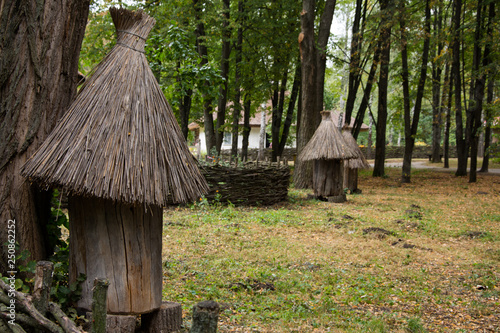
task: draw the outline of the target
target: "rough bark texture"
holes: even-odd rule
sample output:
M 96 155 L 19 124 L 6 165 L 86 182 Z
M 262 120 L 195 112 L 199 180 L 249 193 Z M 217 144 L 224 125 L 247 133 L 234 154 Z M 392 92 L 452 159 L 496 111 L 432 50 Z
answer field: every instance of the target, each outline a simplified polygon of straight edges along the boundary
M 303 0 L 303 10 L 301 14 L 301 32 L 299 36 L 299 44 L 301 56 L 302 85 L 302 97 L 300 102 L 302 105 L 302 110 L 300 118 L 300 124 L 297 135 L 297 153 L 298 156 L 313 135 L 317 125 L 316 120 L 314 107 L 316 104 L 316 96 L 317 92 L 315 84 L 315 80 L 317 71 L 315 42 L 314 33 L 315 1 L 311 0 Z M 303 161 L 297 159 L 293 175 L 296 188 L 310 188 L 312 185 L 312 163 Z
M 106 333 L 107 315 L 107 291 L 109 286 L 109 282 L 107 279 L 95 278 L 93 283 L 92 306 L 92 321 L 91 319 L 92 327 L 92 333 Z
M 381 39 L 383 43 L 381 51 L 381 58 L 379 80 L 378 113 L 378 117 L 376 125 L 376 140 L 375 159 L 373 173 L 374 178 L 384 176 L 385 172 L 384 168 L 385 158 L 386 133 L 387 115 L 387 94 L 389 74 L 391 27 L 390 22 L 390 11 L 387 11 L 389 1 L 385 0 L 380 2 L 381 4 L 381 10 L 386 11 L 383 15 L 382 20 L 383 20 L 381 34 Z
M 432 150 L 431 163 L 441 163 L 441 146 L 442 118 L 442 114 L 441 85 L 442 64 L 437 60 L 432 60 L 432 106 L 433 112 L 432 135 Z M 438 38 L 441 36 L 442 24 L 442 3 L 440 2 L 437 9 L 434 14 L 434 30 L 433 37 L 438 40 L 437 45 L 433 47 L 433 52 L 432 59 L 436 59 L 436 55 L 440 55 L 443 48 L 443 42 Z
M 33 289 L 33 303 L 35 307 L 41 314 L 45 316 L 47 312 L 50 298 L 50 291 L 52 284 L 52 276 L 54 268 L 54 264 L 49 261 L 39 261 L 36 267 L 34 288 Z
M 161 303 L 162 277 L 161 260 L 162 208 L 158 206 L 152 206 L 146 207 L 123 204 L 97 198 L 69 197 L 70 229 L 71 240 L 70 245 L 70 279 L 73 283 L 81 272 L 88 277 L 82 284 L 82 298 L 77 302 L 78 307 L 89 310 L 91 306 L 92 288 L 92 283 L 95 278 L 107 278 L 110 283 L 108 291 L 108 313 L 119 314 L 137 314 L 149 312 L 160 307 Z
M 320 111 L 322 111 L 323 105 L 325 67 L 326 65 L 326 48 L 330 32 L 330 28 L 336 3 L 336 0 L 327 0 L 325 4 L 325 8 L 320 20 L 317 43 L 315 41 L 314 23 L 316 6 L 314 0 L 303 0 L 303 10 L 301 14 L 301 32 L 299 36 L 299 43 L 301 58 L 301 71 L 302 75 L 301 88 L 301 108 L 297 139 L 297 154 L 299 154 L 313 135 L 315 130 L 319 124 L 321 119 Z M 297 159 L 294 172 L 294 182 L 296 188 L 310 188 L 312 185 L 312 162 L 303 162 Z
M 420 74 L 415 101 L 413 112 L 413 117 L 411 120 L 409 108 L 405 107 L 404 117 L 405 119 L 405 149 L 402 170 L 402 176 L 401 181 L 408 184 L 411 180 L 411 162 L 419 121 L 421 111 L 422 101 L 424 94 L 424 90 L 427 74 L 427 63 L 429 54 L 430 38 L 430 23 L 431 17 L 430 0 L 426 0 L 425 11 L 425 22 L 424 27 L 425 35 L 423 44 L 422 59 Z M 409 95 L 403 97 L 409 100 Z M 408 92 L 408 88 L 404 89 Z M 406 49 L 406 44 L 403 48 Z
M 460 50 L 461 28 L 461 20 L 462 0 L 453 0 L 454 13 L 452 22 L 453 28 L 453 32 L 452 51 L 453 55 L 451 72 L 454 89 L 455 109 L 456 131 L 456 143 L 458 164 L 455 176 L 467 176 L 467 153 L 466 142 L 464 136 L 461 94 L 462 85 L 460 73 Z
M 87 20 L 89 0 L 78 1 L 69 0 L 25 1 L 4 0 L 0 7 L 0 87 L 0 187 L 2 191 L 0 195 L 0 221 L 16 219 L 16 238 L 22 250 L 28 250 L 33 256 L 29 259 L 37 260 L 47 257 L 52 250 L 45 247 L 44 236 L 44 225 L 47 219 L 50 199 L 48 193 L 42 193 L 20 176 L 19 169 L 34 152 L 52 129 L 71 102 L 75 94 L 78 81 L 78 58 Z M 2 257 L 5 258 L 6 227 L 0 230 L 0 242 L 2 246 Z M 6 260 L 0 260 L 0 267 L 3 272 Z
M 152 312 L 141 316 L 141 323 L 142 329 L 149 333 L 160 333 L 175 332 L 179 331 L 182 327 L 182 306 L 180 303 L 170 302 L 162 302 L 161 308 Z

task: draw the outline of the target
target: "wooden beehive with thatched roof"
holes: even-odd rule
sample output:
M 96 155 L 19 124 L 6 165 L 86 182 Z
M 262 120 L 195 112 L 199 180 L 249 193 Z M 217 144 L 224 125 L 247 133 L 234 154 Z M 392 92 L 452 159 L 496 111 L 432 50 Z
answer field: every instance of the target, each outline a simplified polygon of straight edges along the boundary
M 343 186 L 343 161 L 354 158 L 356 153 L 347 145 L 341 133 L 332 120 L 330 111 L 322 111 L 322 120 L 316 131 L 311 139 L 303 149 L 299 157 L 304 161 L 313 160 L 313 185 L 314 195 L 319 198 L 323 198 L 333 202 L 342 202 L 346 201 Z
M 197 162 L 189 151 L 172 111 L 149 67 L 144 52 L 145 41 L 156 21 L 141 10 L 135 12 L 111 7 L 110 12 L 117 31 L 117 43 L 86 81 L 73 104 L 41 147 L 24 166 L 22 172 L 31 180 L 46 186 L 62 187 L 69 195 L 70 235 L 70 279 L 74 281 L 81 272 L 88 275 L 78 307 L 90 310 L 92 282 L 96 277 L 109 279 L 108 308 L 109 313 L 143 313 L 152 311 L 161 305 L 162 285 L 161 253 L 163 204 L 194 201 L 209 189 L 198 168 Z
M 361 190 L 358 189 L 358 169 L 365 169 L 369 168 L 369 164 L 354 138 L 349 130 L 345 129 L 341 132 L 347 145 L 349 145 L 356 155 L 356 157 L 352 159 L 345 161 L 344 166 L 344 188 L 346 188 L 352 193 L 361 193 Z

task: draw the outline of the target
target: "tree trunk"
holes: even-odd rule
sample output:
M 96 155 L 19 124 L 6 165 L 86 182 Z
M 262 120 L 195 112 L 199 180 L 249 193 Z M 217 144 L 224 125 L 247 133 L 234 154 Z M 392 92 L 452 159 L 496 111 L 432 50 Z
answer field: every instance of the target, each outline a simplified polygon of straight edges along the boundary
M 45 258 L 52 253 L 53 249 L 47 249 L 44 240 L 45 228 L 50 212 L 50 193 L 40 191 L 20 175 L 19 170 L 26 160 L 35 152 L 75 97 L 78 80 L 78 58 L 85 30 L 89 8 L 89 0 L 79 1 L 65 0 L 57 1 L 49 0 L 40 2 L 4 0 L 0 7 L 0 59 L 0 187 L 2 191 L 0 198 L 1 221 L 16 220 L 16 240 L 20 246 L 20 250 L 28 250 L 32 255 L 30 260 L 39 260 Z M 7 240 L 6 228 L 1 228 L 0 233 L 0 241 L 2 248 L 1 270 L 6 271 L 6 249 L 4 245 Z
M 390 48 L 391 26 L 388 8 L 388 0 L 380 1 L 381 5 L 381 9 L 384 13 L 382 18 L 381 39 L 383 42 L 381 53 L 381 61 L 380 65 L 378 106 L 378 117 L 376 125 L 376 136 L 375 159 L 373 174 L 374 177 L 382 177 L 385 173 L 384 167 L 385 159 L 386 137 L 387 111 L 387 101 L 390 55 Z
M 193 5 L 195 12 L 195 17 L 197 24 L 195 31 L 197 49 L 201 59 L 200 64 L 200 68 L 208 64 L 208 49 L 204 41 L 205 35 L 204 24 L 201 18 L 203 14 L 202 5 L 199 4 L 199 0 L 193 0 Z M 206 148 L 207 154 L 211 154 L 213 149 L 216 145 L 214 123 L 212 111 L 213 111 L 212 105 L 213 99 L 208 93 L 203 96 L 204 102 L 204 125 L 206 140 Z M 208 79 L 204 83 L 204 88 L 210 87 L 212 83 Z
M 235 93 L 233 114 L 232 135 L 231 158 L 237 160 L 238 150 L 239 119 L 241 115 L 241 71 L 243 35 L 243 22 L 240 22 L 237 33 L 237 42 L 235 48 L 236 53 L 235 66 Z M 238 11 L 240 16 L 240 20 L 243 20 L 243 16 L 245 11 L 244 6 L 244 0 L 240 0 L 238 3 Z
M 297 64 L 293 85 L 286 116 L 278 149 L 277 156 L 282 156 L 286 143 L 288 139 L 289 131 L 292 123 L 295 107 L 299 93 L 301 81 L 301 71 L 300 60 Z M 274 144 L 273 147 L 274 150 Z
M 453 22 L 452 22 L 454 31 L 453 34 L 452 51 L 453 55 L 451 75 L 454 88 L 455 106 L 456 136 L 456 142 L 458 165 L 455 175 L 458 176 L 467 176 L 467 154 L 466 143 L 464 137 L 462 114 L 461 91 L 462 86 L 460 72 L 460 50 L 461 28 L 461 20 L 462 0 L 454 0 L 453 3 L 454 9 Z
M 443 90 L 443 96 L 442 100 L 444 100 L 444 96 L 447 95 L 446 102 L 447 106 L 446 107 L 446 118 L 444 134 L 444 141 L 443 145 L 444 145 L 443 151 L 444 161 L 444 168 L 449 168 L 449 142 L 450 138 L 451 118 L 452 95 L 453 91 L 452 86 L 452 82 L 450 76 L 450 66 L 451 65 L 447 64 L 445 70 L 445 86 Z
M 479 137 L 479 131 L 481 124 L 481 119 L 483 100 L 484 96 L 485 78 L 485 74 L 479 74 L 481 59 L 481 48 L 480 43 L 482 38 L 483 12 L 483 0 L 477 0 L 476 24 L 476 28 L 474 36 L 473 66 L 473 70 L 476 74 L 476 78 L 471 82 L 471 90 L 473 97 L 470 102 L 473 105 L 469 107 L 467 114 L 467 129 L 470 147 L 470 156 L 471 160 L 469 178 L 469 182 L 477 182 L 477 161 Z M 488 65 L 487 54 L 485 49 L 485 59 L 483 65 Z
M 433 60 L 432 65 L 432 106 L 433 112 L 432 135 L 432 150 L 431 163 L 441 163 L 441 143 L 442 121 L 441 83 L 442 66 L 438 60 Z M 437 47 L 434 46 L 433 59 L 435 59 L 437 55 L 440 55 L 443 48 L 443 43 L 438 39 L 441 37 L 442 21 L 442 7 L 440 1 L 437 10 L 435 13 L 434 24 L 434 38 L 438 40 Z
M 424 28 L 425 34 L 422 55 L 422 62 L 420 70 L 420 76 L 418 84 L 413 113 L 413 121 L 410 120 L 409 99 L 409 95 L 404 99 L 408 99 L 408 106 L 405 107 L 405 150 L 402 171 L 402 183 L 409 183 L 411 180 L 411 163 L 413 150 L 418 127 L 421 110 L 422 100 L 424 96 L 424 91 L 427 74 L 427 63 L 429 54 L 430 38 L 430 23 L 431 19 L 430 0 L 426 0 L 425 11 L 425 24 Z M 403 49 L 406 57 L 406 42 L 405 40 Z M 408 94 L 408 86 L 404 89 Z M 406 81 L 408 84 L 408 78 L 406 75 Z M 408 73 L 406 63 L 406 74 Z
M 251 128 L 250 127 L 250 121 L 251 101 L 250 94 L 246 92 L 244 99 L 244 113 L 242 143 L 242 154 L 241 158 L 246 161 L 248 158 L 248 154 L 249 136 Z
M 326 61 L 325 51 L 327 44 L 334 12 L 336 0 L 327 0 L 323 14 L 320 21 L 317 44 L 315 41 L 314 25 L 315 17 L 315 0 L 303 0 L 303 10 L 301 14 L 301 32 L 299 36 L 299 44 L 301 56 L 302 69 L 302 74 L 301 89 L 302 89 L 300 126 L 298 127 L 297 144 L 297 156 L 301 151 L 311 138 L 321 119 L 320 112 L 323 106 L 324 80 Z M 312 164 L 297 159 L 294 172 L 294 182 L 296 188 L 310 188 L 312 185 Z
M 231 31 L 229 26 L 230 14 L 230 0 L 223 0 L 223 6 L 222 43 L 221 66 L 221 76 L 224 81 L 221 85 L 219 91 L 219 95 L 217 115 L 216 126 L 215 131 L 216 147 L 218 155 L 220 155 L 224 136 L 224 128 L 226 113 L 227 99 L 228 85 L 229 71 L 230 43 Z
M 352 27 L 352 33 L 349 68 L 348 83 L 348 93 L 346 101 L 345 114 L 345 123 L 349 125 L 354 108 L 357 92 L 361 81 L 361 76 L 362 72 L 360 67 L 360 62 L 362 42 L 360 27 L 362 6 L 362 0 L 356 0 L 356 6 L 354 19 Z
M 315 82 L 317 71 L 316 55 L 314 32 L 315 4 L 315 0 L 303 0 L 303 10 L 301 14 L 301 32 L 299 36 L 299 44 L 301 56 L 302 85 L 302 109 L 297 136 L 297 156 L 299 156 L 302 150 L 306 145 L 314 133 L 316 126 L 316 119 L 315 110 L 312 106 L 316 106 L 316 96 L 317 92 Z M 297 157 L 294 173 L 294 183 L 296 188 L 311 188 L 312 184 L 312 163 L 301 160 Z
M 313 177 L 313 186 L 314 194 L 316 197 L 325 199 L 329 197 L 334 197 L 338 200 L 343 197 L 344 199 L 336 202 L 341 202 L 345 201 L 344 185 L 344 178 L 343 173 L 344 169 L 342 160 L 327 160 L 321 159 L 313 161 L 314 168 Z

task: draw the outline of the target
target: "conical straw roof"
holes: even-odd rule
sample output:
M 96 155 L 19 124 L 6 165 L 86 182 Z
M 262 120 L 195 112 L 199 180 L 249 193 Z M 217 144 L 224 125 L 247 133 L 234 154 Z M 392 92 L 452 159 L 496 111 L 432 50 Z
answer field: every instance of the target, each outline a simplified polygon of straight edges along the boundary
M 147 62 L 144 52 L 145 41 L 156 21 L 141 10 L 134 12 L 125 9 L 109 8 L 115 24 L 118 38 L 115 46 L 102 62 L 97 66 L 60 122 L 39 149 L 22 168 L 22 174 L 44 186 L 61 186 L 72 194 L 98 197 L 123 202 L 161 205 L 195 200 L 208 191 L 208 186 L 185 142 L 172 111 Z
M 343 130 L 342 133 L 343 136 L 347 145 L 349 145 L 356 154 L 355 158 L 347 160 L 344 165 L 346 167 L 352 169 L 366 169 L 370 167 L 370 166 L 361 150 L 358 145 L 356 141 L 349 130 Z
M 322 111 L 322 120 L 319 126 L 316 130 L 313 136 L 303 149 L 300 155 L 300 158 L 305 161 L 323 159 L 327 160 L 342 159 L 342 160 L 349 159 L 356 157 L 355 153 L 350 146 L 347 145 L 341 133 L 332 120 L 330 111 Z

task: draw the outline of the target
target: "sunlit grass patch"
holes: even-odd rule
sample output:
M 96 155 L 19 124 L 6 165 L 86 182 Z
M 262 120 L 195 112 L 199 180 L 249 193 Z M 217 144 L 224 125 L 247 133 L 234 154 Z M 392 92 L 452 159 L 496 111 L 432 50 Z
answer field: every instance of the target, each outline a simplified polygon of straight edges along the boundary
M 500 177 L 480 176 L 477 184 L 469 184 L 466 178 L 457 178 L 450 174 L 424 170 L 413 176 L 411 184 L 399 184 L 400 169 L 389 169 L 387 178 L 372 178 L 369 171 L 360 172 L 361 195 L 349 195 L 346 204 L 335 204 L 308 199 L 310 191 L 291 189 L 288 202 L 268 207 L 240 207 L 217 205 L 193 205 L 188 207 L 167 209 L 165 215 L 163 257 L 164 299 L 183 303 L 187 324 L 192 306 L 201 300 L 212 299 L 221 304 L 219 332 L 433 332 L 474 331 L 487 324 L 499 329 L 499 274 L 500 252 L 499 211 Z

